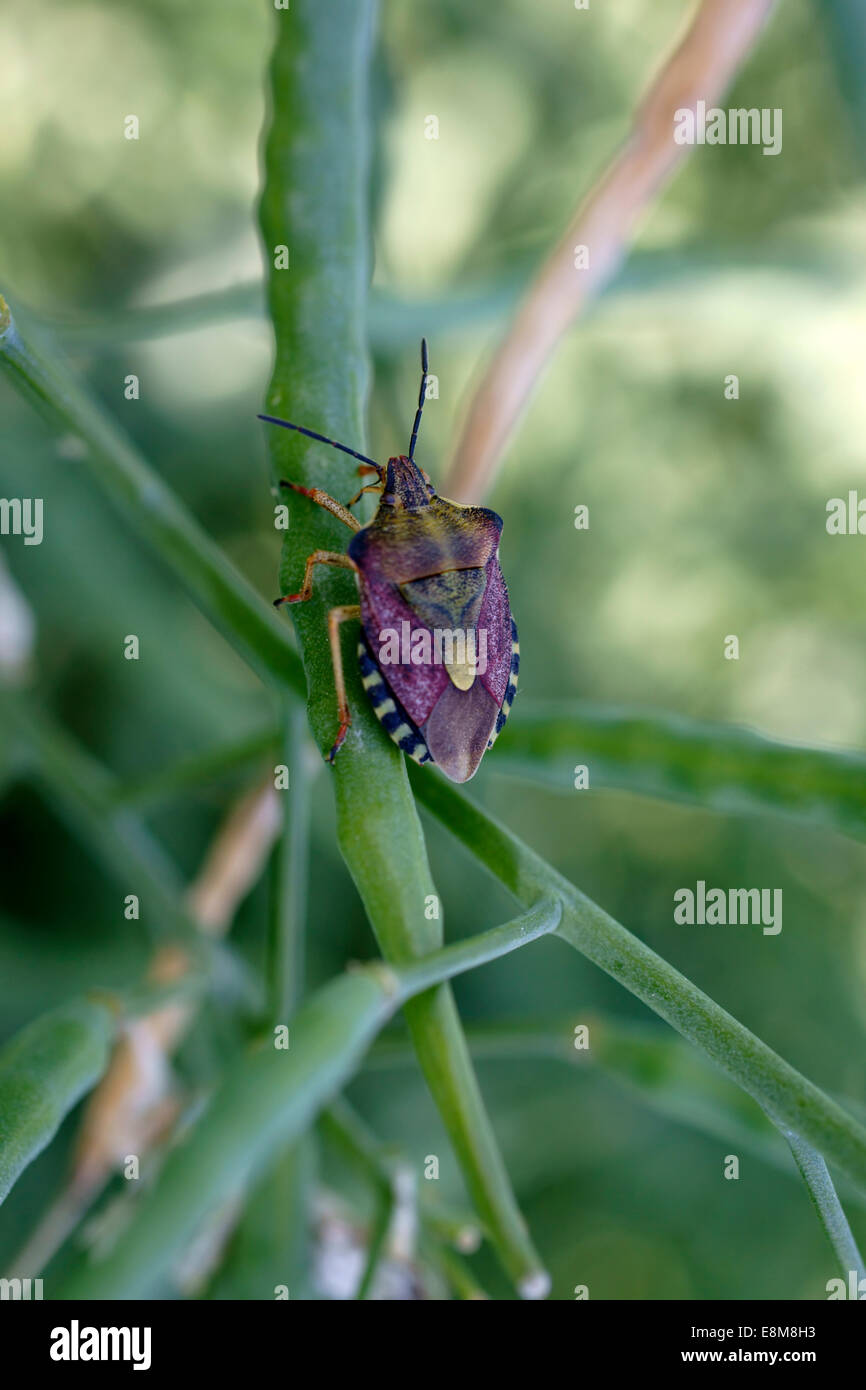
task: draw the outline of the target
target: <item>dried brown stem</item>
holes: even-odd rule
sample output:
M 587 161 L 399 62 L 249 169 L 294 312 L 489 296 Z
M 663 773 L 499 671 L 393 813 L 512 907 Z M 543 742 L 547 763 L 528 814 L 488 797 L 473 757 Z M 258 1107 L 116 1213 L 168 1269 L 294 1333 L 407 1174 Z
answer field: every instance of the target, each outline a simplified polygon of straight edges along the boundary
M 773 6 L 773 0 L 703 0 L 686 34 L 662 68 L 637 111 L 631 135 L 578 210 L 563 237 L 538 274 L 472 398 L 443 492 L 458 501 L 477 501 L 485 494 L 516 424 L 558 340 L 591 299 L 605 286 L 621 263 L 638 219 L 687 155 L 688 147 L 674 142 L 674 113 L 704 100 L 708 107 L 718 101 L 752 48 Z M 590 264 L 578 270 L 575 264 L 575 247 L 587 246 Z

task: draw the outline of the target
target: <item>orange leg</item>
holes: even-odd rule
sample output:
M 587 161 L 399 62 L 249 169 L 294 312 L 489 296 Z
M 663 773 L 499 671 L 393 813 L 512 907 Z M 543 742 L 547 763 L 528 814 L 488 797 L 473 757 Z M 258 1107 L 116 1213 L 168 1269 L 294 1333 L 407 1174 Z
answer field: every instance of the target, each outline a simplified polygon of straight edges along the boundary
M 315 488 L 309 489 L 299 484 L 286 480 L 280 480 L 279 486 L 289 488 L 304 496 L 308 497 L 318 505 L 329 511 L 353 531 L 361 530 L 361 523 L 347 510 L 345 506 L 321 489 Z
M 346 507 L 352 507 L 365 493 L 374 492 L 381 492 L 383 485 L 378 483 L 365 485 L 347 502 Z
M 307 601 L 312 596 L 312 572 L 315 565 L 323 564 L 352 569 L 357 569 L 354 563 L 345 553 L 317 550 L 307 557 L 302 589 L 296 593 L 279 598 L 274 601 L 274 606 L 278 607 L 284 604 Z
M 384 488 L 386 471 L 381 465 L 361 464 L 357 470 L 358 475 L 362 477 L 374 474 L 377 479 L 376 483 L 363 486 L 346 505 L 351 508 L 365 493 L 375 491 L 381 492 Z
M 345 739 L 351 723 L 351 717 L 346 696 L 340 637 L 340 624 L 348 619 L 359 619 L 361 614 L 360 605 L 345 605 L 332 608 L 328 615 L 328 630 L 340 722 L 339 730 L 334 744 L 328 756 L 328 760 L 332 765 Z

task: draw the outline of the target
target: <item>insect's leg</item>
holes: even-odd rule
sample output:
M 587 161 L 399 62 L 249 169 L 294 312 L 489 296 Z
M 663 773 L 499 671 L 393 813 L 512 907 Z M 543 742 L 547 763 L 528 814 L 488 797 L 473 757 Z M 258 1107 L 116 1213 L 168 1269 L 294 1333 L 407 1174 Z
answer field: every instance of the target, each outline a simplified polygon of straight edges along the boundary
M 309 489 L 291 481 L 280 480 L 279 486 L 289 488 L 304 496 L 308 497 L 318 505 L 329 511 L 352 530 L 357 532 L 361 527 L 361 523 L 348 511 L 346 507 L 321 489 L 315 488 Z
M 360 605 L 345 605 L 332 608 L 328 616 L 328 630 L 340 722 L 339 730 L 334 744 L 328 756 L 328 761 L 332 764 L 345 739 L 351 722 L 351 718 L 346 696 L 340 637 L 340 624 L 349 619 L 359 619 L 361 614 Z
M 348 508 L 352 507 L 365 493 L 372 492 L 381 492 L 382 488 L 382 484 L 378 482 L 376 483 L 363 486 L 346 504 Z
M 312 572 L 315 565 L 324 564 L 353 569 L 357 568 L 351 559 L 344 553 L 317 550 L 307 558 L 302 589 L 294 594 L 285 596 L 274 600 L 274 606 L 278 607 L 284 604 L 307 601 L 312 595 Z
M 362 464 L 356 469 L 359 476 L 367 476 L 374 473 L 378 479 L 376 483 L 363 486 L 349 502 L 345 506 L 352 507 L 364 493 L 374 491 L 381 491 L 385 484 L 386 470 L 382 465 Z

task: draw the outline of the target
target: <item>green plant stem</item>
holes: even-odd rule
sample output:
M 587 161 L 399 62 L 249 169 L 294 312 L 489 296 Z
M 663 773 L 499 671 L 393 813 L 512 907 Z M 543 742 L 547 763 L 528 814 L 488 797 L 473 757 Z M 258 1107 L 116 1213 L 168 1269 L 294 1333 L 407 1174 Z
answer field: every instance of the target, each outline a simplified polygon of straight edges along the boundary
M 509 737 L 498 742 L 489 762 L 492 771 L 574 795 L 574 770 L 579 764 L 589 767 L 589 788 L 613 788 L 729 814 L 775 813 L 801 822 L 822 825 L 857 839 L 866 839 L 866 756 L 856 752 L 795 746 L 769 739 L 747 729 L 669 714 L 625 709 L 605 709 L 581 702 L 534 702 L 526 700 L 509 723 Z
M 279 1286 L 287 1286 L 292 1302 L 316 1298 L 311 1279 L 309 1212 L 306 1195 L 316 1184 L 316 1147 L 312 1134 L 305 1134 L 282 1152 L 246 1196 L 244 1208 L 230 1239 L 223 1259 L 202 1296 L 210 1300 L 230 1301 L 236 1303 L 252 1300 L 273 1302 Z
M 449 974 L 459 974 L 483 964 L 495 956 L 506 955 L 528 943 L 558 930 L 562 915 L 561 905 L 557 899 L 545 899 L 533 906 L 522 916 L 513 921 L 439 950 L 433 956 L 399 967 L 398 997 L 401 1004 L 442 978 L 443 969 L 449 970 Z
M 640 1103 L 666 1119 L 729 1146 L 735 1144 L 793 1180 L 800 1181 L 791 1166 L 789 1153 L 777 1128 L 751 1098 L 684 1039 L 659 1027 L 620 1020 L 589 1007 L 558 1023 L 520 1020 L 509 1023 L 468 1025 L 465 1032 L 473 1059 L 477 1062 L 553 1061 L 574 1068 L 598 1067 Z M 384 1070 L 414 1066 L 414 1053 L 408 1040 L 396 1033 L 378 1038 L 365 1059 L 365 1070 Z M 575 1049 L 573 1033 L 575 1018 L 587 1026 L 590 1042 L 588 1049 Z M 866 1194 L 846 1181 L 842 1190 L 847 1201 L 866 1208 Z
M 485 1292 L 461 1256 L 443 1246 L 431 1249 L 430 1258 L 439 1268 L 446 1281 L 454 1290 L 460 1300 L 476 1301 L 489 1299 L 489 1295 Z
M 383 1155 L 383 1147 L 361 1117 L 342 1095 L 325 1109 L 320 1116 L 319 1125 L 323 1135 L 336 1151 L 349 1161 L 373 1187 L 390 1186 L 390 1171 Z
M 367 164 L 367 103 L 374 6 L 370 0 L 300 1 L 277 15 L 278 32 L 271 65 L 270 110 L 264 149 L 265 176 L 260 214 L 268 277 L 268 303 L 275 331 L 275 359 L 266 410 L 362 449 L 367 370 L 365 347 L 368 259 Z M 443 926 L 419 820 L 400 755 L 381 729 L 362 690 L 356 661 L 344 659 L 353 724 L 333 770 L 339 844 L 385 959 L 399 966 L 440 946 Z M 521 1217 L 479 1092 L 450 990 L 439 988 L 409 1002 L 406 1013 L 419 1061 L 461 1165 L 470 1192 L 499 1255 L 515 1284 L 533 1293 L 547 1283 Z M 314 738 L 324 754 L 336 735 L 336 700 L 326 616 L 330 607 L 358 602 L 356 586 L 347 571 L 319 568 L 310 601 L 292 607 L 308 683 L 308 713 Z M 268 427 L 274 478 L 295 480 L 345 499 L 357 489 L 356 473 L 343 456 L 296 433 Z M 298 591 L 306 557 L 316 549 L 344 550 L 348 537 L 341 523 L 305 498 L 293 495 L 280 579 L 283 593 Z M 289 268 L 280 265 L 279 247 L 288 249 Z M 343 646 L 354 653 L 354 630 Z
M 524 904 L 554 897 L 562 903 L 562 919 L 557 934 L 621 984 L 713 1060 L 761 1105 L 775 1124 L 798 1133 L 862 1189 L 866 1189 L 866 1129 L 775 1052 L 613 918 L 586 897 L 505 828 L 438 777 L 420 775 L 413 778 L 421 802 Z
M 340 1097 L 321 1114 L 320 1128 L 324 1137 L 356 1167 L 373 1190 L 377 1215 L 382 1218 L 387 1207 L 390 1220 L 395 1204 L 395 1174 L 401 1162 L 376 1137 L 344 1098 Z M 444 1211 L 437 1205 L 421 1201 L 418 1214 L 422 1242 L 438 1253 L 444 1244 L 464 1250 L 476 1250 L 481 1243 L 482 1235 L 473 1217 Z M 367 1265 L 360 1281 L 358 1298 L 372 1286 L 373 1274 L 383 1251 L 374 1249 L 371 1239 Z M 403 1050 L 404 1061 L 415 1060 L 410 1043 Z
M 338 1097 L 320 1116 L 320 1130 L 333 1146 L 357 1168 L 371 1188 L 374 1208 L 367 1245 L 367 1258 L 359 1280 L 355 1298 L 360 1301 L 368 1299 L 383 1257 L 395 1207 L 394 1168 L 374 1136 L 361 1118 L 343 1097 Z
M 390 1182 L 383 1187 L 376 1190 L 374 1214 L 368 1241 L 367 1257 L 355 1297 L 359 1301 L 364 1301 L 370 1298 L 378 1271 L 386 1252 L 388 1236 L 396 1207 L 396 1197 L 393 1184 Z
M 840 1203 L 824 1158 L 791 1129 L 782 1131 L 790 1147 L 796 1164 L 806 1186 L 820 1222 L 838 1259 L 844 1275 L 854 1272 L 858 1281 L 866 1275 L 866 1267 Z
M 49 355 L 19 333 L 6 302 L 0 296 L 0 364 L 18 390 L 31 400 L 54 428 L 71 431 L 86 444 L 86 461 L 99 484 L 184 584 L 196 604 L 264 679 L 303 690 L 303 675 L 285 627 L 281 625 L 271 606 L 261 599 L 138 452 L 132 442 L 55 353 Z

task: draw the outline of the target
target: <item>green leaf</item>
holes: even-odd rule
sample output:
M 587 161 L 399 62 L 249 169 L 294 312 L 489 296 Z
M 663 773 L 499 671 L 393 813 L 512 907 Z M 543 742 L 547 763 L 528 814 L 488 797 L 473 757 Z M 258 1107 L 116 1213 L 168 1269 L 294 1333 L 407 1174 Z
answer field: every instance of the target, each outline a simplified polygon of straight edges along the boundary
M 115 1015 L 106 1002 L 79 998 L 31 1022 L 0 1050 L 0 1203 L 20 1175 L 52 1139 L 62 1120 L 105 1071 L 115 1030 Z

